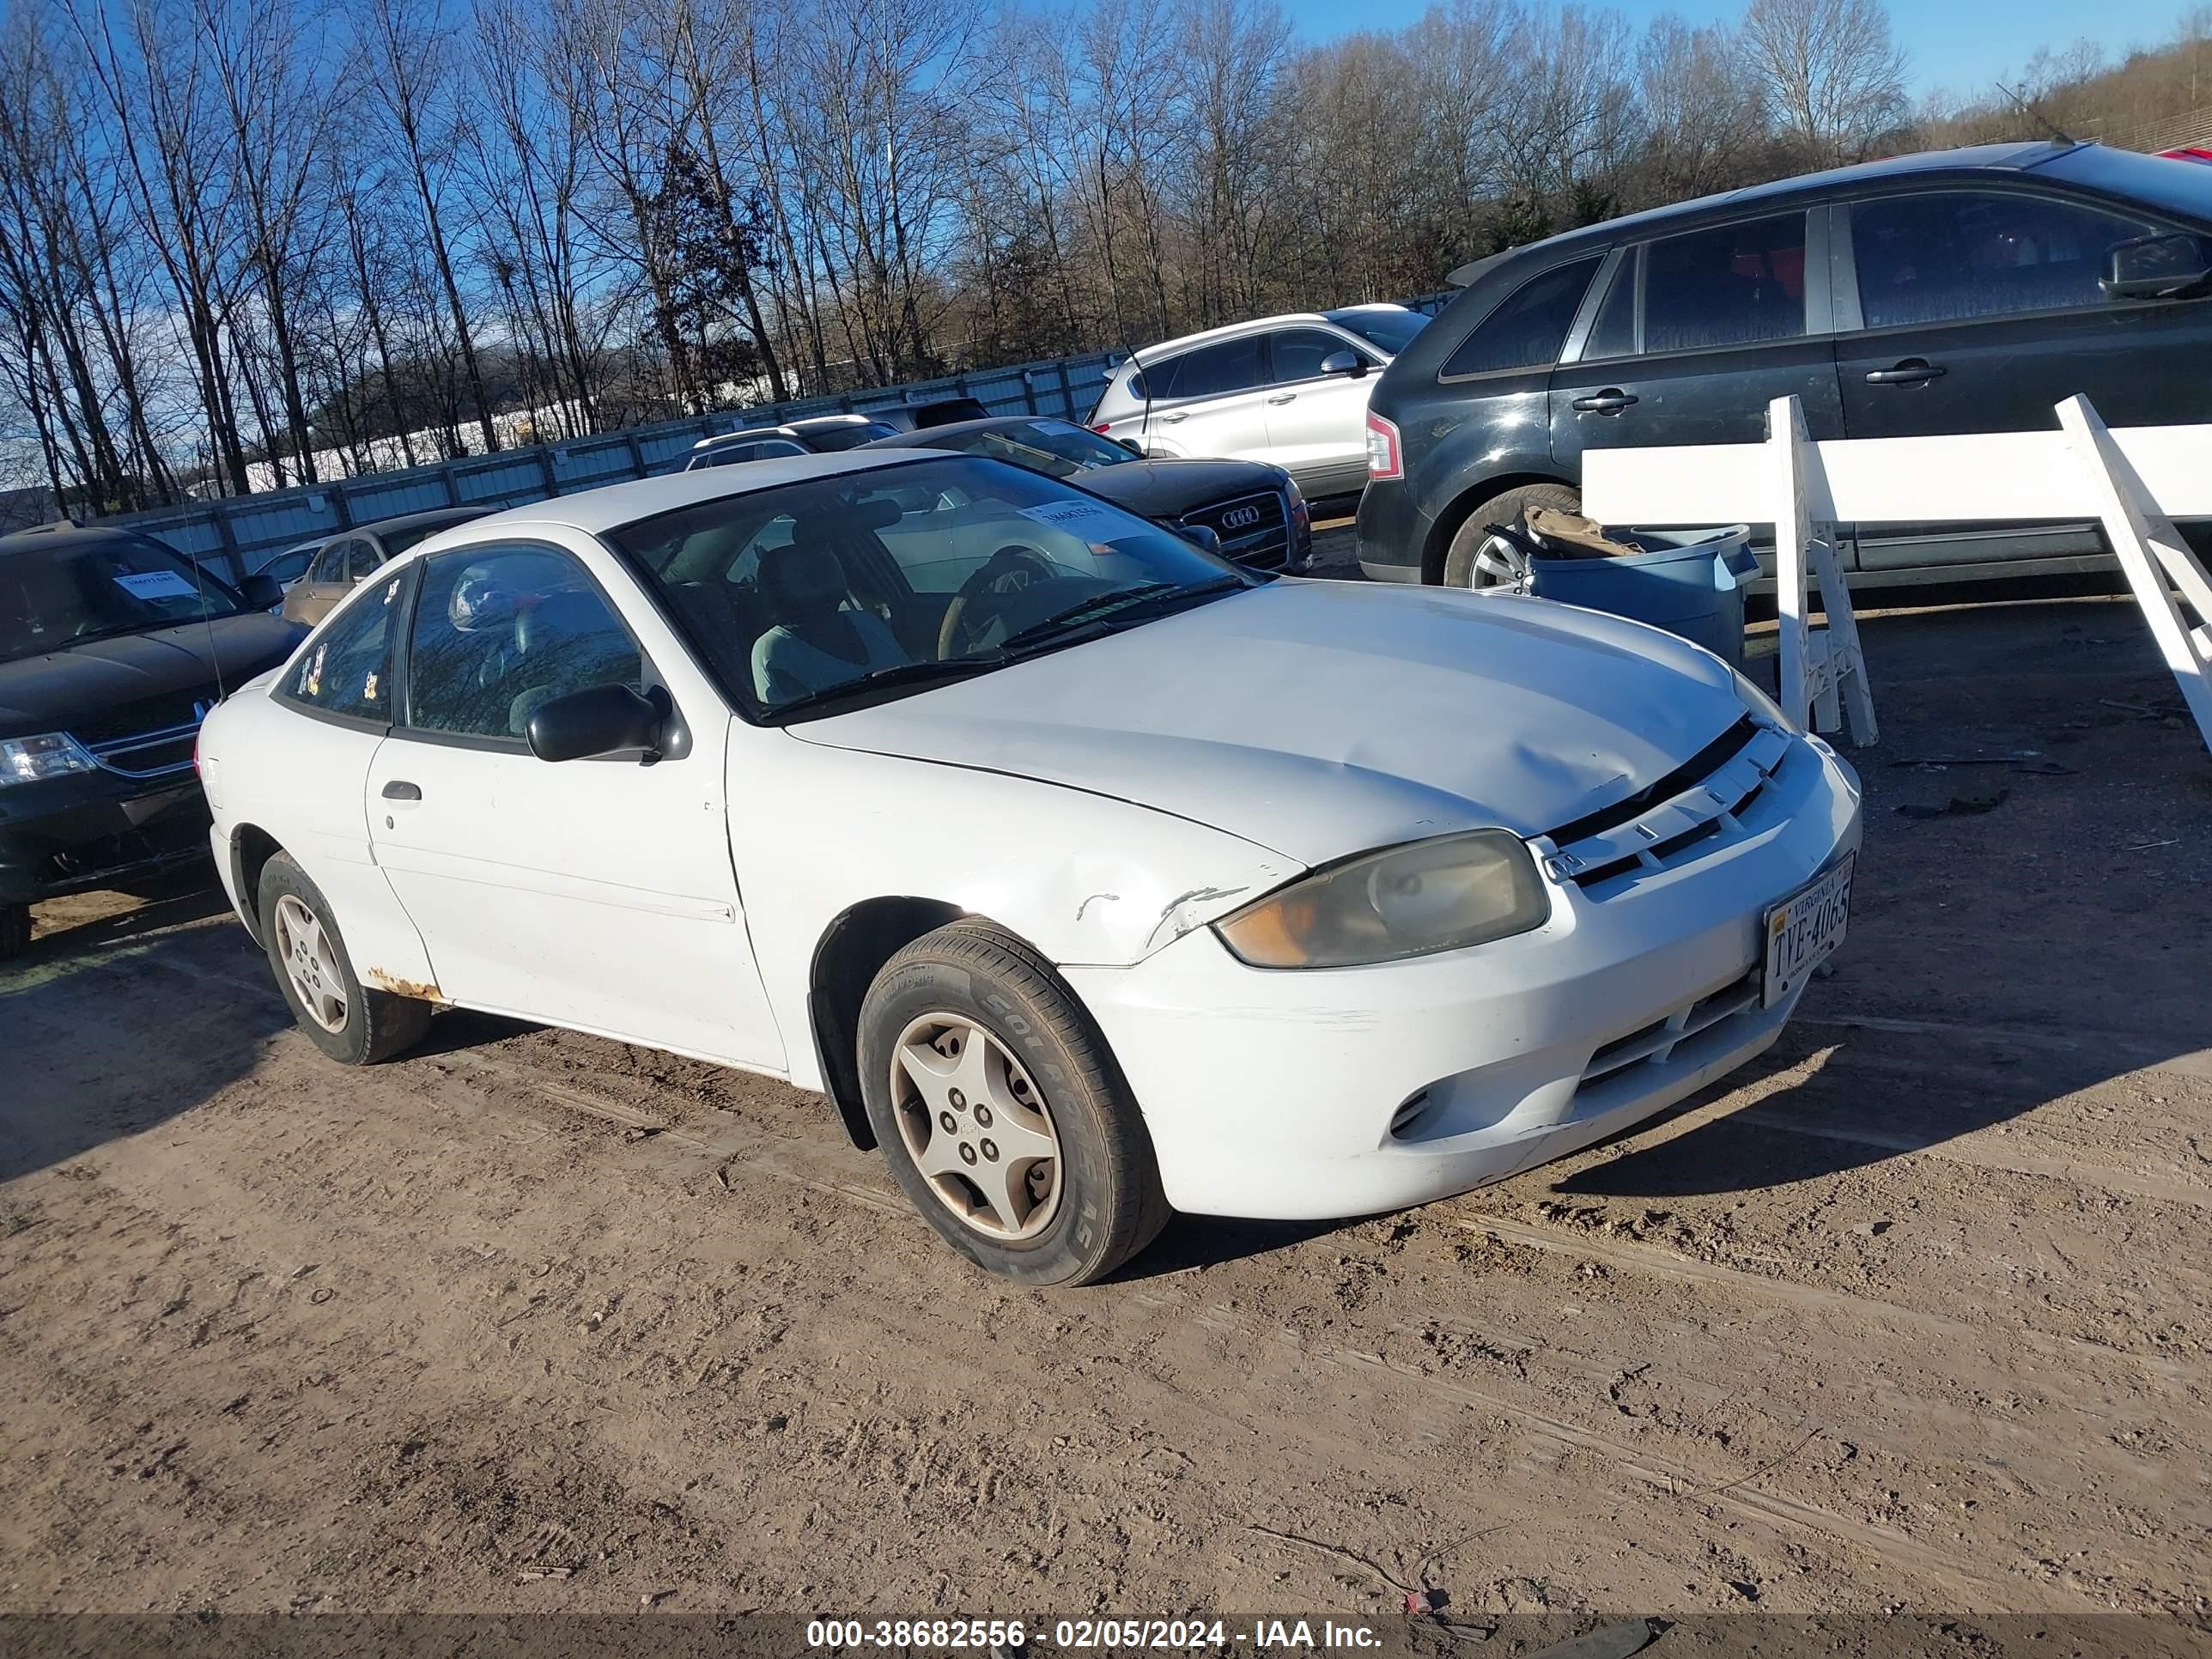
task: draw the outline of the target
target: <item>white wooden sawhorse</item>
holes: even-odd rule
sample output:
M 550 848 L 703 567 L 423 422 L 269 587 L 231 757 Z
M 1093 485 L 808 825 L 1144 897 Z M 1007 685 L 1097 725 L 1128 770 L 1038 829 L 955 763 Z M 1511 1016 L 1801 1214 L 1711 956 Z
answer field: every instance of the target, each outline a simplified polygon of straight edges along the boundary
M 1772 522 L 1776 529 L 1783 707 L 1812 730 L 1838 730 L 1848 717 L 1855 742 L 1873 742 L 1875 728 L 1856 629 L 1833 550 L 1834 524 L 2100 521 L 2206 742 L 2212 748 L 2212 580 L 2172 527 L 2175 517 L 2212 519 L 2212 426 L 2106 428 L 2084 397 L 2057 404 L 2058 431 L 1811 442 L 1794 398 L 1770 406 L 1768 441 L 1758 444 L 1590 450 L 1584 456 L 1584 511 L 1601 522 L 1626 527 Z M 1814 632 L 1805 617 L 1807 580 L 1819 581 L 1828 628 Z M 2180 609 L 2183 601 L 2197 614 L 2192 628 Z

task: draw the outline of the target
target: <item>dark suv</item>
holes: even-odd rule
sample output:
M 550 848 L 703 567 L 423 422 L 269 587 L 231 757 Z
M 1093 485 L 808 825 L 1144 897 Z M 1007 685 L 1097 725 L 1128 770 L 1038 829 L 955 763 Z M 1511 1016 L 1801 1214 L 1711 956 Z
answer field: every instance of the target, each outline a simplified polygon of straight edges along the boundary
M 1370 402 L 1370 477 L 1358 511 L 1359 562 L 1370 578 L 1465 585 L 1481 528 L 1533 505 L 1575 506 L 1583 455 L 1594 447 L 1758 442 L 1771 399 L 1795 393 L 1815 438 L 1864 438 L 2055 428 L 2054 404 L 2084 392 L 2112 427 L 2212 422 L 2212 169 L 2089 144 L 2032 143 L 1915 155 L 1737 191 L 1613 221 L 1507 252 L 1453 273 L 1465 291 L 1382 374 Z M 2110 568 L 2094 526 L 1900 526 L 1851 541 L 1846 567 L 1867 582 L 1954 580 Z
M 285 659 L 305 630 L 269 612 L 281 593 L 276 579 L 258 572 L 234 589 L 150 538 L 121 528 L 63 524 L 0 538 L 0 960 L 21 951 L 28 941 L 32 902 L 89 889 L 137 886 L 209 857 L 208 813 L 193 763 L 199 720 L 229 690 Z

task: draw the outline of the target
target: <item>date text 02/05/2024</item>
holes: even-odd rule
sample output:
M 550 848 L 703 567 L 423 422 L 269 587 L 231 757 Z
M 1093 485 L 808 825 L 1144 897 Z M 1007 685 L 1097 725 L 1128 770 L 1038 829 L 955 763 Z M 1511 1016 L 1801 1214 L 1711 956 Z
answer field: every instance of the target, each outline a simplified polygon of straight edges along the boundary
M 1356 1650 L 1381 1647 L 1381 1633 L 1364 1624 L 1339 1624 L 1333 1620 L 1271 1619 L 1237 1622 L 1236 1629 L 1224 1620 L 1088 1618 L 1055 1620 L 1049 1628 L 1052 1648 L 1063 1651 L 1206 1650 L 1236 1646 L 1263 1650 Z M 805 1633 L 809 1648 L 830 1650 L 886 1650 L 1016 1654 L 1048 1634 L 1042 1624 L 1032 1632 L 1024 1620 L 939 1618 L 888 1620 L 819 1620 L 810 1621 Z

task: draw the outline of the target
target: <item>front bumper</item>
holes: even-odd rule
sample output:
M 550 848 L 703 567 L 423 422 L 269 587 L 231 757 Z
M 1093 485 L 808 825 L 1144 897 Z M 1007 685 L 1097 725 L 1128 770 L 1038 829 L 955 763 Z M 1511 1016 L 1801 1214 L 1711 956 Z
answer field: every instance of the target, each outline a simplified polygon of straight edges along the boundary
M 1553 884 L 1553 917 L 1538 932 L 1475 949 L 1351 970 L 1266 972 L 1240 964 L 1209 928 L 1196 929 L 1133 968 L 1063 970 L 1102 1027 L 1144 1111 L 1170 1203 L 1193 1212 L 1294 1220 L 1370 1213 L 1436 1199 L 1505 1177 L 1611 1135 L 1733 1071 L 1775 1042 L 1799 994 L 1760 1006 L 1764 910 L 1860 843 L 1858 781 L 1826 745 L 1800 738 L 1741 823 L 1671 866 L 1605 884 L 1601 898 L 1569 883 Z
M 189 769 L 152 779 L 130 779 L 105 770 L 0 787 L 0 903 L 26 903 L 155 876 L 206 855 L 209 815 L 198 780 Z

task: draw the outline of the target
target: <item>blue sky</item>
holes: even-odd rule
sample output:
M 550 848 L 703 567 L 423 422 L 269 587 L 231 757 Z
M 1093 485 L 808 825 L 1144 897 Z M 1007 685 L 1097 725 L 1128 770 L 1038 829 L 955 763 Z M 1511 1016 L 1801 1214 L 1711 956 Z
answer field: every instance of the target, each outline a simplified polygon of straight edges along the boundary
M 2156 45 L 2171 34 L 2185 6 L 2179 0 L 1891 0 L 1893 33 L 1911 56 L 1914 94 L 1938 88 L 1978 92 L 1999 76 L 2011 77 L 2040 45 L 2059 51 L 2084 36 L 2104 46 L 2108 58 L 2118 58 L 2132 45 Z M 1281 0 L 1303 39 L 1322 40 L 1358 28 L 1389 29 L 1408 23 L 1427 9 L 1425 0 Z M 1696 23 L 1741 15 L 1741 0 L 1612 0 L 1638 27 L 1664 10 L 1675 10 Z

